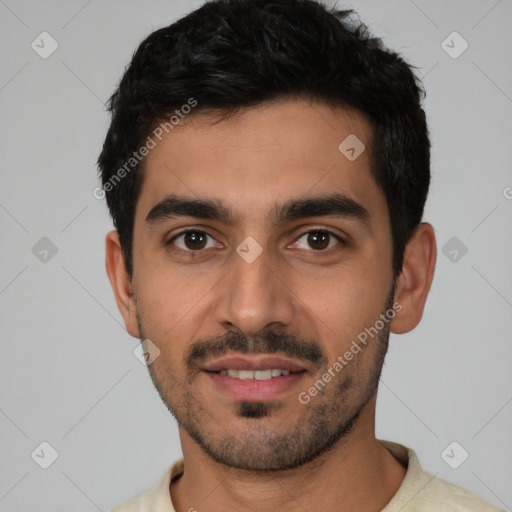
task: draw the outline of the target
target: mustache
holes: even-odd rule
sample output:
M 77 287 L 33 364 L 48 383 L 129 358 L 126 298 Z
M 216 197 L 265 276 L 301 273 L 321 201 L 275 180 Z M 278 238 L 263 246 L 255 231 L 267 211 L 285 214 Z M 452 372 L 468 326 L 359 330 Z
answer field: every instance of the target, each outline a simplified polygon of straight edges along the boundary
M 251 337 L 238 332 L 231 332 L 221 336 L 197 341 L 192 344 L 185 358 L 186 366 L 191 370 L 197 370 L 208 360 L 226 355 L 230 351 L 247 354 L 280 353 L 286 356 L 313 363 L 318 369 L 327 364 L 327 359 L 320 346 L 315 340 L 303 338 L 297 335 L 280 333 L 273 331 L 267 331 L 263 336 Z

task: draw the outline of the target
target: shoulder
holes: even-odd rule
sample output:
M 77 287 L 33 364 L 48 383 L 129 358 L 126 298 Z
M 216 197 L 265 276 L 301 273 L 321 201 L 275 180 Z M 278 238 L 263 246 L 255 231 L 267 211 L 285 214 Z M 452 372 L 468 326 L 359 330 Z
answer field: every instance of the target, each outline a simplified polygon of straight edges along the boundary
M 430 502 L 437 510 L 455 512 L 500 512 L 500 510 L 488 503 L 469 491 L 459 486 L 443 480 L 427 473 L 432 479 L 430 485 L 425 488 L 424 496 L 422 499 L 426 504 Z
M 379 441 L 408 469 L 401 486 L 395 496 L 382 512 L 423 512 L 435 510 L 437 512 L 500 512 L 500 509 L 496 508 L 469 491 L 459 486 L 446 481 L 423 470 L 414 451 L 399 444 L 385 441 Z
M 183 472 L 183 458 L 176 461 L 167 469 L 162 478 L 155 486 L 143 492 L 136 497 L 111 510 L 111 512 L 175 512 L 171 500 L 169 491 L 169 487 L 171 480 Z

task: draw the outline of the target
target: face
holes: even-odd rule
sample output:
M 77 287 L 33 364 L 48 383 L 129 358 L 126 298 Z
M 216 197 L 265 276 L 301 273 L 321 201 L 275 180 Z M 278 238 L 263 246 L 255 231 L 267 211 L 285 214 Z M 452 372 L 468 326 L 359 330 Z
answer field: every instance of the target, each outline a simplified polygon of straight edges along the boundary
M 139 338 L 150 340 L 161 352 L 149 367 L 156 388 L 186 434 L 215 460 L 229 466 L 252 470 L 289 469 L 315 459 L 358 425 L 357 419 L 375 393 L 386 349 L 393 295 L 391 234 L 385 196 L 370 173 L 370 126 L 363 117 L 355 112 L 291 99 L 244 110 L 225 120 L 202 114 L 190 116 L 157 145 L 147 156 L 143 186 L 137 205 L 134 228 L 132 289 L 135 299 Z M 361 146 L 338 147 L 351 134 L 368 148 L 354 159 Z

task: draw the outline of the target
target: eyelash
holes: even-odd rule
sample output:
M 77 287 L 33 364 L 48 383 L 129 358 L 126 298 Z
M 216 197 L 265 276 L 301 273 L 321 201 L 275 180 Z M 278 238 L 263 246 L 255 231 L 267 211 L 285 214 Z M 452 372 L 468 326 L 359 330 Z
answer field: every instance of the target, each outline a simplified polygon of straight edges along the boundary
M 338 242 L 335 247 L 339 245 L 346 245 L 347 243 L 344 239 L 337 234 L 327 229 L 319 228 L 315 228 L 307 231 L 298 236 L 292 244 L 293 245 L 306 235 L 317 232 L 326 234 Z M 173 246 L 176 239 L 184 236 L 190 233 L 200 234 L 215 240 L 211 235 L 204 231 L 199 229 L 188 229 L 178 233 L 165 243 L 166 246 Z M 174 246 L 174 250 L 191 254 L 204 252 L 205 249 L 192 250 L 188 249 L 184 249 Z M 309 249 L 310 252 L 317 253 L 324 253 L 332 249 L 332 247 L 318 250 Z
M 182 237 L 187 234 L 192 233 L 204 235 L 212 239 L 214 239 L 213 237 L 206 232 L 202 230 L 198 229 L 187 229 L 175 235 L 168 241 L 164 244 L 170 246 L 174 245 L 173 243 L 177 238 Z M 204 249 L 196 250 L 197 251 L 191 250 L 187 250 L 176 247 L 176 250 L 189 253 L 199 253 L 204 251 Z

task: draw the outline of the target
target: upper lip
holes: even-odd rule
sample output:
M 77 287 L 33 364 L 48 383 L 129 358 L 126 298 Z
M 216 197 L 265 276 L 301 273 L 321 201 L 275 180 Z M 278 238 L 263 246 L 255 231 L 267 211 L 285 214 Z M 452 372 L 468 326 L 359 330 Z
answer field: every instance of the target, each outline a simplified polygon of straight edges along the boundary
M 294 360 L 280 356 L 272 355 L 259 354 L 257 355 L 239 355 L 227 356 L 216 359 L 204 365 L 203 370 L 208 371 L 217 372 L 223 370 L 233 369 L 242 370 L 250 370 L 254 371 L 272 369 L 278 369 L 287 370 L 291 372 L 298 372 L 306 370 L 305 366 Z

